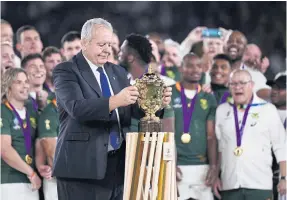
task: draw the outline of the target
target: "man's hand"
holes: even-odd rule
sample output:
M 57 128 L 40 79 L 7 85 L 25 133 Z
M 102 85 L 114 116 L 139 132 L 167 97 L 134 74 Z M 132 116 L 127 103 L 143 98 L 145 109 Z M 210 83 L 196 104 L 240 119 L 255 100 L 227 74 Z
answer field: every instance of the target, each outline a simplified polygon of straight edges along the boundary
M 262 59 L 260 71 L 263 73 L 265 73 L 267 70 L 270 64 L 270 62 L 268 58 L 266 57 L 265 57 Z
M 127 106 L 133 104 L 137 101 L 139 94 L 137 87 L 133 86 L 130 86 L 123 89 L 116 95 L 115 95 L 117 102 L 119 106 L 117 107 L 122 107 Z
M 47 180 L 51 179 L 52 173 L 51 167 L 47 165 L 42 165 L 40 166 L 39 166 L 38 170 L 41 176 L 44 178 L 49 179 Z
M 47 92 L 43 90 L 42 91 L 36 92 L 36 100 L 38 104 L 40 109 L 43 109 L 47 104 L 48 92 Z
M 278 192 L 281 196 L 286 194 L 286 180 L 280 180 L 279 184 L 277 186 L 277 190 Z
M 220 191 L 222 190 L 222 183 L 220 179 L 218 178 L 217 177 L 213 185 L 213 192 L 215 196 L 219 199 L 221 199 Z
M 227 30 L 221 27 L 219 27 L 220 32 L 221 30 L 222 35 L 222 39 L 224 43 L 225 44 L 226 44 L 229 38 L 232 33 L 232 30 Z
M 179 183 L 182 179 L 182 171 L 181 170 L 177 165 L 176 170 L 176 179 Z
M 211 168 L 210 166 L 206 177 L 205 184 L 208 186 L 212 186 L 214 183 L 216 179 L 217 174 L 216 171 L 216 166 L 211 166 Z
M 211 94 L 213 92 L 210 84 L 205 84 L 202 86 L 202 90 L 207 93 Z
M 32 185 L 32 190 L 35 191 L 33 190 L 38 190 L 41 186 L 41 180 L 35 172 L 33 172 L 32 175 L 28 176 L 28 178 L 30 181 Z
M 202 41 L 202 32 L 204 29 L 208 29 L 205 27 L 197 27 L 191 31 L 188 36 L 189 41 L 193 44 L 198 42 Z
M 163 102 L 162 100 L 163 107 L 165 107 L 169 105 L 171 101 L 172 89 L 171 87 L 168 87 L 164 89 L 163 96 Z

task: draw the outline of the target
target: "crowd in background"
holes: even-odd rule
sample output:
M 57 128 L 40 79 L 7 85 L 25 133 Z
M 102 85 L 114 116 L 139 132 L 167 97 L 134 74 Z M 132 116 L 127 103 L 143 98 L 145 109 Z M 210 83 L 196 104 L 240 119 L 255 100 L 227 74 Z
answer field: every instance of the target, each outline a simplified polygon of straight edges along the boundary
M 120 26 L 113 34 L 113 39 L 107 48 L 109 52 L 108 61 L 124 68 L 128 74 L 128 78 L 132 84 L 147 71 L 147 66 L 152 66 L 155 72 L 164 80 L 165 84 L 173 88 L 172 103 L 163 117 L 164 130 L 176 132 L 176 141 L 178 156 L 178 173 L 179 191 L 182 199 L 193 199 L 206 200 L 215 198 L 240 199 L 244 192 L 241 187 L 250 189 L 251 196 L 260 199 L 275 198 L 286 192 L 286 182 L 283 168 L 286 167 L 286 157 L 284 151 L 286 132 L 286 71 L 280 71 L 273 80 L 268 81 L 264 74 L 272 64 L 270 58 L 263 54 L 267 49 L 262 49 L 256 44 L 249 42 L 247 37 L 241 32 L 237 30 L 228 30 L 223 27 L 217 27 L 218 34 L 212 35 L 203 35 L 209 27 L 199 26 L 192 30 L 178 41 L 156 32 L 151 32 L 145 35 L 131 34 L 121 41 L 118 36 L 121 31 Z M 38 199 L 38 188 L 42 190 L 46 200 L 57 199 L 56 179 L 52 177 L 51 173 L 59 128 L 57 104 L 52 76 L 53 70 L 59 63 L 68 61 L 81 52 L 82 47 L 80 30 L 73 30 L 64 34 L 56 46 L 43 45 L 41 31 L 32 25 L 24 25 L 14 31 L 8 21 L 1 19 L 1 95 L 2 99 L 1 112 L 1 190 L 5 191 L 6 199 L 15 199 L 15 189 L 19 188 L 23 192 L 22 196 L 31 199 Z M 256 150 L 249 154 L 243 152 L 238 158 L 246 159 L 246 165 L 236 166 L 237 159 L 225 150 L 233 147 L 226 143 L 235 141 L 226 134 L 235 123 L 227 120 L 230 114 L 229 103 L 243 101 L 251 95 L 256 104 L 265 105 L 263 111 L 257 107 L 253 108 L 252 118 L 247 119 L 248 128 L 244 136 L 252 133 L 256 136 L 249 136 L 249 143 L 244 140 L 246 149 L 251 149 L 259 139 L 258 149 L 263 148 L 262 152 L 269 154 L 266 158 L 255 154 L 261 152 Z M 199 98 L 194 104 L 193 117 L 187 129 L 183 123 L 182 108 L 189 109 L 191 105 L 184 105 L 182 94 L 187 100 Z M 192 139 L 198 142 L 188 145 L 181 140 L 182 132 L 191 134 Z M 27 127 L 31 129 L 29 147 L 25 134 Z M 137 121 L 133 118 L 131 130 L 137 132 Z M 270 176 L 272 157 L 273 159 L 273 181 L 269 180 Z M 234 193 L 219 193 L 219 190 L 239 190 Z M 256 164 L 257 160 L 264 163 L 264 167 Z M 286 65 L 277 68 L 286 70 Z M 232 174 L 241 169 L 241 174 Z M 240 115 L 240 125 L 244 117 Z M 250 129 L 260 123 L 255 130 Z M 26 185 L 33 185 L 27 190 Z M 274 191 L 270 191 L 270 183 Z M 221 162 L 217 162 L 220 156 Z M 26 110 L 20 109 L 25 106 Z M 270 169 L 265 168 L 270 165 Z M 202 180 L 202 176 L 207 177 Z

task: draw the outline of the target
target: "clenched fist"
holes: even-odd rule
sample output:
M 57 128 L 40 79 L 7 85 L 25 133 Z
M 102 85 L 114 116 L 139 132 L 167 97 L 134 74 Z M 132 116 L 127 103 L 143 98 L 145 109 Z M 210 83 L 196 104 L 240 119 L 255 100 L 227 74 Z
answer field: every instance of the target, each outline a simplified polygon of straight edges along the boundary
M 171 87 L 167 87 L 167 89 L 166 87 L 163 93 L 163 98 L 162 102 L 164 108 L 165 107 L 169 105 L 171 101 L 172 89 Z

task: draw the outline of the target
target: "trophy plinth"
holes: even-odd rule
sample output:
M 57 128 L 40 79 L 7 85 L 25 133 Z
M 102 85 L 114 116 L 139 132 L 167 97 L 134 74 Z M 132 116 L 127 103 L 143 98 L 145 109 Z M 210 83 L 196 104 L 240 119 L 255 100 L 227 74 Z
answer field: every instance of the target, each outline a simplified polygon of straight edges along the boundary
M 157 111 L 163 108 L 162 104 L 163 92 L 165 87 L 163 82 L 157 74 L 153 73 L 150 66 L 148 71 L 141 79 L 137 79 L 135 85 L 138 89 L 139 93 L 138 102 L 139 107 L 144 111 L 145 115 L 139 122 L 139 132 L 126 133 L 126 151 L 125 172 L 124 195 L 123 200 L 177 200 L 176 175 L 175 150 L 174 133 L 170 132 L 161 132 L 162 126 L 161 120 L 156 115 Z

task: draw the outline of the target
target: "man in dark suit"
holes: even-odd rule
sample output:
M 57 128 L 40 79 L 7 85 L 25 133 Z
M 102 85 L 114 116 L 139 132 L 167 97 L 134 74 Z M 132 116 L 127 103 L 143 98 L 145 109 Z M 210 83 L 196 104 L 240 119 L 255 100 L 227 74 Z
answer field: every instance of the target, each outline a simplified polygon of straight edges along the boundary
M 74 56 L 72 60 L 60 64 L 54 69 L 53 76 L 59 113 L 60 127 L 53 167 L 53 176 L 57 177 L 58 196 L 60 200 L 77 200 L 81 199 L 90 200 L 121 200 L 123 196 L 124 164 L 125 158 L 125 135 L 131 122 L 131 117 L 142 117 L 144 113 L 139 109 L 136 103 L 139 94 L 136 87 L 130 85 L 127 78 L 127 74 L 123 68 L 107 62 L 108 56 L 111 50 L 113 30 L 111 24 L 105 20 L 98 18 L 89 20 L 83 25 L 81 34 L 82 52 Z M 171 88 L 167 88 L 164 92 L 163 105 L 166 106 L 170 103 Z

